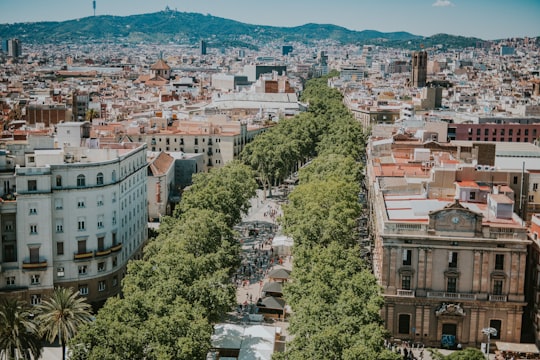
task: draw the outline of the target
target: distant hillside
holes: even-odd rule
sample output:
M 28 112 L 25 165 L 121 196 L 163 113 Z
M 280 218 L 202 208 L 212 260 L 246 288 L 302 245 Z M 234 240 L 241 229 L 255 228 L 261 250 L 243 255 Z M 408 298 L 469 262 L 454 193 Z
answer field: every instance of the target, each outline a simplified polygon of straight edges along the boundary
M 412 45 L 417 48 L 420 43 L 430 47 L 430 39 L 404 32 L 383 33 L 371 30 L 355 31 L 334 25 L 324 24 L 307 24 L 296 27 L 278 27 L 254 25 L 207 15 L 166 10 L 160 12 L 122 17 L 116 16 L 98 16 L 60 22 L 51 22 L 0 24 L 0 39 L 19 38 L 27 43 L 75 43 L 112 41 L 126 43 L 164 43 L 195 44 L 202 39 L 208 40 L 211 45 L 223 47 L 231 46 L 253 48 L 259 43 L 266 43 L 270 41 L 297 42 L 309 43 L 314 41 L 330 39 L 345 44 L 361 44 Z M 446 44 L 459 47 L 474 46 L 479 39 L 460 38 L 445 34 L 445 39 L 439 38 L 433 41 L 445 41 Z

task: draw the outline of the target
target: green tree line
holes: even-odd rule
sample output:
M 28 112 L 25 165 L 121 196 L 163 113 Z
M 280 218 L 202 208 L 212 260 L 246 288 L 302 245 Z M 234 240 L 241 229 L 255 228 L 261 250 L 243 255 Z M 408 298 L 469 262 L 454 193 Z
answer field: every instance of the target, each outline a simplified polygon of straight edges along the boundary
M 241 221 L 242 212 L 248 209 L 249 201 L 255 194 L 256 184 L 254 174 L 250 168 L 238 162 L 233 162 L 221 168 L 195 175 L 192 186 L 184 191 L 182 200 L 171 217 L 163 219 L 157 236 L 146 245 L 143 259 L 129 262 L 127 274 L 122 282 L 123 296 L 108 299 L 94 321 L 83 328 L 71 343 L 72 360 L 90 359 L 204 359 L 209 350 L 213 324 L 236 305 L 236 290 L 230 279 L 240 260 L 240 246 L 233 233 L 232 226 Z

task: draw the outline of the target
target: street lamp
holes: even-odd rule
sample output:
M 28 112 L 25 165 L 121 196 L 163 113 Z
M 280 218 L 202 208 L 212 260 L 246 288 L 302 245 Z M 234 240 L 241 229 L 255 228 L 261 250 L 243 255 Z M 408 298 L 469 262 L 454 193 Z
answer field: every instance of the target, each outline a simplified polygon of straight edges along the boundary
M 497 336 L 497 329 L 496 329 L 492 327 L 482 328 L 482 333 L 485 335 L 487 335 L 488 342 L 487 343 L 487 352 L 486 350 L 487 357 L 489 360 L 490 344 L 490 340 L 491 336 Z

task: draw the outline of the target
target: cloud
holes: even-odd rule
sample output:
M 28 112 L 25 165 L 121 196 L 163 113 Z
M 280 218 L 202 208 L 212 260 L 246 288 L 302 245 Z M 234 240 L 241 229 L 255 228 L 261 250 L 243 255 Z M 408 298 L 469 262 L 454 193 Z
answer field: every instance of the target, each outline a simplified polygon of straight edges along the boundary
M 455 5 L 449 0 L 437 0 L 436 2 L 432 4 L 432 6 L 437 7 L 451 7 Z

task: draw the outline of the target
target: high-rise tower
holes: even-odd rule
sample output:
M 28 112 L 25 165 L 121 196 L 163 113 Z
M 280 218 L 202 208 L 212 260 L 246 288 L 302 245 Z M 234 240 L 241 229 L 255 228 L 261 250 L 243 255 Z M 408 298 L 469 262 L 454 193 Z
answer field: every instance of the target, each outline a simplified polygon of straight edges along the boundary
M 427 51 L 419 51 L 417 52 L 413 52 L 412 57 L 412 70 L 411 79 L 413 87 L 426 87 L 427 67 Z

